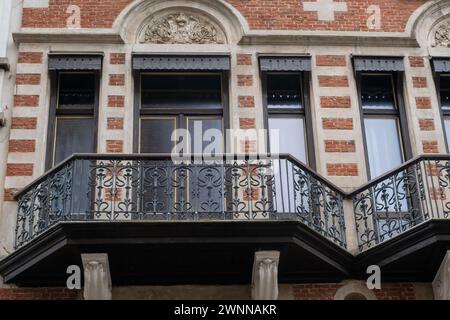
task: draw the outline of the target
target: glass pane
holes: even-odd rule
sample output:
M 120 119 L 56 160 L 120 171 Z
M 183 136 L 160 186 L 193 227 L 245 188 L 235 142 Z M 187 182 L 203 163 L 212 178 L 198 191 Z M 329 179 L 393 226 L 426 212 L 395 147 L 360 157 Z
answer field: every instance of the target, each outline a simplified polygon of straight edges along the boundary
M 301 83 L 300 74 L 267 74 L 267 104 L 268 108 L 284 108 L 295 109 L 302 108 Z
M 450 149 L 450 120 L 448 117 L 444 122 L 445 126 L 445 130 L 446 134 L 447 143 L 449 146 Z M 450 152 L 450 150 L 447 151 Z
M 74 153 L 94 153 L 96 149 L 95 146 L 95 126 L 93 118 L 57 118 L 56 125 L 55 150 L 54 163 L 56 165 Z
M 443 110 L 450 110 L 450 75 L 441 75 L 440 78 L 440 87 L 441 105 Z
M 221 84 L 221 75 L 217 74 L 191 75 L 187 74 L 146 74 L 142 76 L 142 108 L 197 108 L 222 109 Z
M 401 165 L 403 160 L 399 133 L 397 119 L 381 118 L 376 119 L 372 118 L 366 118 L 364 121 L 367 144 L 367 149 L 368 153 L 371 178 L 374 178 L 383 174 L 397 166 Z
M 59 108 L 64 108 L 76 106 L 81 107 L 93 107 L 95 102 L 95 75 L 92 73 L 61 73 L 59 76 L 58 105 Z
M 141 140 L 140 151 L 142 153 L 171 153 L 175 143 L 171 140 L 173 131 L 175 130 L 175 118 L 171 119 L 169 118 L 163 119 L 157 118 L 152 119 L 141 119 L 141 133 L 140 142 Z
M 274 117 L 269 119 L 270 143 L 271 152 L 289 153 L 290 154 L 302 162 L 307 163 L 306 148 L 305 124 L 303 118 L 278 118 Z M 277 138 L 275 131 L 271 130 L 278 130 L 279 135 Z
M 191 153 L 198 154 L 202 154 L 204 153 L 208 155 L 220 154 L 223 153 L 222 118 L 209 118 L 203 119 L 197 118 L 193 118 L 188 120 L 188 127 L 191 138 L 190 148 Z
M 361 91 L 362 105 L 364 109 L 390 109 L 392 110 L 396 108 L 394 94 L 393 80 L 392 75 L 361 75 Z

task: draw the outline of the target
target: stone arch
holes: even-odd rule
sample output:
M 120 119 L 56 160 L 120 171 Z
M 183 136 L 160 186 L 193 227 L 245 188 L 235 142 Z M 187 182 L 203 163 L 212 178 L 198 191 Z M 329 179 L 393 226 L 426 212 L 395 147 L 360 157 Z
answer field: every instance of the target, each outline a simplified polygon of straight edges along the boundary
M 377 300 L 377 299 L 373 291 L 369 290 L 364 282 L 358 281 L 351 281 L 339 289 L 334 296 L 334 300 Z
M 428 50 L 430 55 L 435 55 L 440 53 L 438 52 L 450 53 L 450 0 L 437 0 L 426 4 L 419 8 L 411 18 L 408 24 L 411 30 L 412 37 L 415 37 L 421 48 Z
M 195 44 L 211 43 L 226 44 L 237 43 L 248 30 L 248 25 L 245 19 L 234 7 L 222 0 L 139 0 L 133 2 L 124 9 L 114 22 L 113 26 L 120 34 L 127 44 L 142 43 L 142 35 L 150 25 L 164 24 L 164 20 L 166 26 L 178 23 L 184 28 L 188 22 L 190 30 L 194 27 L 202 36 L 199 38 L 204 39 Z

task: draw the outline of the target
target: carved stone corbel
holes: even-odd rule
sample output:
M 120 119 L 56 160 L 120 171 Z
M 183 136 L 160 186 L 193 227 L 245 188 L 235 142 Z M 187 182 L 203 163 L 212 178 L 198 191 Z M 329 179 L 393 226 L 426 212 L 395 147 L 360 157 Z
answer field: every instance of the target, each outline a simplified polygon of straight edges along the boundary
M 278 251 L 263 251 L 255 253 L 253 269 L 252 284 L 252 300 L 277 300 L 279 291 L 278 288 L 278 269 L 280 254 Z

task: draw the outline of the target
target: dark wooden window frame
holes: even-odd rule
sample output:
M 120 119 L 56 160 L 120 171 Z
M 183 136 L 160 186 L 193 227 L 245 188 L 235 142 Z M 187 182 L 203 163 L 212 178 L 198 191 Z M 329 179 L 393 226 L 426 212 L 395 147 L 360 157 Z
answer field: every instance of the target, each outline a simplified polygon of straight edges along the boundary
M 291 117 L 299 116 L 305 118 L 305 133 L 306 141 L 307 164 L 311 169 L 316 170 L 315 142 L 314 139 L 313 125 L 310 100 L 310 86 L 311 72 L 307 71 L 260 71 L 260 75 L 262 83 L 263 110 L 265 128 L 269 130 L 269 120 L 270 116 L 275 115 Z M 271 74 L 297 75 L 300 77 L 302 106 L 301 109 L 284 108 L 268 109 L 267 81 L 267 76 Z M 267 131 L 267 147 L 269 153 L 270 151 L 270 142 L 269 131 Z
M 403 91 L 404 87 L 403 72 L 396 71 L 394 72 L 388 72 L 384 71 L 382 72 L 358 71 L 356 74 L 356 79 L 358 98 L 360 109 L 360 115 L 366 163 L 366 169 L 368 180 L 375 178 L 371 176 L 367 144 L 367 140 L 364 121 L 366 117 L 397 117 L 399 126 L 400 142 L 402 150 L 403 162 L 407 161 L 413 157 L 408 125 L 406 110 L 404 100 Z M 396 106 L 395 110 L 390 109 L 370 110 L 363 108 L 361 83 L 363 75 L 388 75 L 392 76 L 393 84 L 394 102 Z
M 450 141 L 447 141 L 447 134 L 445 126 L 445 120 L 448 119 L 450 120 L 450 110 L 445 110 L 442 108 L 441 93 L 441 88 L 440 84 L 441 84 L 440 78 L 444 75 L 450 77 L 450 73 L 444 72 L 435 72 L 433 68 L 433 76 L 435 84 L 437 95 L 439 106 L 441 118 L 441 122 L 444 134 L 444 140 L 446 144 L 446 147 L 447 153 L 450 153 Z
M 223 145 L 224 150 L 226 150 L 227 144 L 226 130 L 229 129 L 230 124 L 229 105 L 229 97 L 228 93 L 229 87 L 229 71 L 207 71 L 203 72 L 199 71 L 159 71 L 133 70 L 134 88 L 134 119 L 133 142 L 133 153 L 140 153 L 140 137 L 141 119 L 154 117 L 173 116 L 177 122 L 176 127 L 186 129 L 186 123 L 185 119 L 189 117 L 210 116 L 221 116 L 223 120 L 223 133 L 224 138 Z M 146 74 L 215 74 L 221 76 L 221 86 L 222 108 L 213 109 L 209 108 L 196 108 L 192 109 L 182 108 L 141 108 L 141 76 Z
M 85 117 L 92 116 L 94 121 L 94 145 L 97 150 L 98 117 L 99 103 L 100 71 L 76 70 L 67 71 L 63 70 L 51 70 L 49 73 L 51 91 L 50 95 L 49 116 L 47 134 L 47 144 L 45 166 L 47 171 L 55 165 L 55 152 L 56 130 L 56 122 L 58 117 Z M 94 75 L 94 81 L 95 85 L 94 90 L 95 97 L 94 98 L 94 106 L 87 108 L 72 107 L 58 108 L 59 88 L 59 75 L 65 73 L 71 73 L 84 74 L 88 73 Z

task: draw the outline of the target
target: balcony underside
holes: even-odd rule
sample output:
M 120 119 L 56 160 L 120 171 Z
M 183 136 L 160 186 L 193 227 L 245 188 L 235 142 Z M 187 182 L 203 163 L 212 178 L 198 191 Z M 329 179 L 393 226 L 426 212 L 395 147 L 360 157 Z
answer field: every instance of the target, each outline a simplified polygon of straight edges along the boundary
M 291 221 L 284 221 L 234 222 L 106 222 L 60 223 L 0 262 L 0 272 L 4 277 L 5 282 L 25 286 L 65 286 L 67 277 L 66 270 L 69 265 L 81 265 L 81 253 L 108 253 L 113 285 L 159 285 L 182 284 L 250 284 L 254 253 L 260 250 L 279 250 L 281 254 L 279 270 L 280 282 L 338 282 L 351 276 L 348 268 L 351 264 L 352 256 L 341 248 L 299 222 Z
M 67 278 L 66 269 L 69 265 L 81 265 L 81 253 L 108 253 L 114 285 L 223 284 L 250 284 L 254 252 L 261 250 L 279 250 L 281 254 L 279 270 L 280 283 L 315 283 L 338 282 L 348 278 L 367 279 L 366 270 L 368 265 L 380 265 L 382 272 L 382 282 L 428 282 L 432 281 L 447 250 L 450 250 L 450 220 L 431 220 L 355 257 L 299 222 L 292 221 L 230 222 L 105 222 L 61 223 L 0 262 L 0 272 L 4 277 L 6 283 L 13 283 L 22 286 L 64 286 Z
M 354 262 L 354 272 L 356 278 L 364 278 L 367 266 L 374 265 L 380 266 L 382 273 L 382 282 L 429 282 L 433 281 L 447 251 L 450 250 L 450 220 L 441 219 L 443 220 L 431 220 L 409 230 L 402 234 L 356 256 Z

